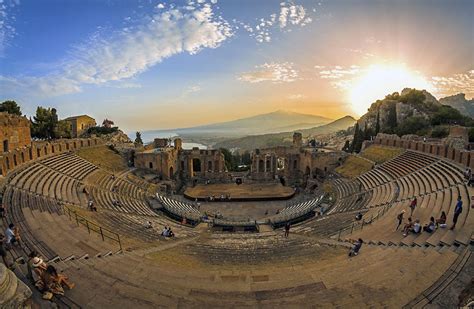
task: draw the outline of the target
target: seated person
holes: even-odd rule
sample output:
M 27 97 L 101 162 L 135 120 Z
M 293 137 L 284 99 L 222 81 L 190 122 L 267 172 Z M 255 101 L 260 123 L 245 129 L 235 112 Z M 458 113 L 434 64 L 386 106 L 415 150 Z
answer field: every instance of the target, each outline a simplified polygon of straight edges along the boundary
M 11 222 L 5 232 L 6 240 L 5 244 L 6 244 L 7 249 L 11 248 L 12 245 L 18 243 L 14 230 L 15 230 L 15 225 L 12 223 Z
M 435 221 L 434 217 L 431 217 L 430 220 L 430 222 L 423 227 L 423 231 L 430 233 L 434 232 L 436 227 L 435 225 Z
M 447 217 L 445 211 L 442 211 L 440 218 L 436 220 L 436 224 L 437 228 L 438 226 L 444 228 L 442 227 L 446 227 L 446 221 Z
M 168 234 L 169 236 L 167 237 L 174 237 L 175 235 L 173 231 L 172 232 L 171 227 L 169 227 L 168 230 Z
M 411 228 L 410 232 L 417 234 L 421 232 L 422 228 L 420 222 L 420 220 L 418 219 L 416 219 L 412 229 Z
M 363 215 L 362 215 L 361 211 L 360 213 L 359 211 L 355 217 L 356 220 L 359 221 L 361 220 Z
M 349 253 L 349 257 L 356 256 L 360 250 L 363 243 L 363 240 L 360 238 L 354 244 L 354 245 L 351 249 Z
M 145 224 L 145 228 L 147 229 L 151 229 L 153 226 L 152 227 L 152 222 L 151 221 L 147 221 Z
M 409 216 L 408 221 L 405 225 L 403 231 L 403 236 L 407 236 L 408 232 L 413 228 L 413 224 L 411 216 L 410 218 Z

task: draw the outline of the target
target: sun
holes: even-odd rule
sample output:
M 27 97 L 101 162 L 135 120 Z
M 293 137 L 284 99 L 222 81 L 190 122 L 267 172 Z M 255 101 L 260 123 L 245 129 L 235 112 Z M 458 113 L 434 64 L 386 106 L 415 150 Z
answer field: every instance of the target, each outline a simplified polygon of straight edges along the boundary
M 369 67 L 360 78 L 355 79 L 349 93 L 349 102 L 351 103 L 353 111 L 359 116 L 365 114 L 372 103 L 379 99 L 384 98 L 388 93 L 399 92 L 404 88 L 411 88 L 424 89 L 431 91 L 432 85 L 422 76 L 418 72 L 410 70 L 403 65 L 396 65 L 374 64 Z

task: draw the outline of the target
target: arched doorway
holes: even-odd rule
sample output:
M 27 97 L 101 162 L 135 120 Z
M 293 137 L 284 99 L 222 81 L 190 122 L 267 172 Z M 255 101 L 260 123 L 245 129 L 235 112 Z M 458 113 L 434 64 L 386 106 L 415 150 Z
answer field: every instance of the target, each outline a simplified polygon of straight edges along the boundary
M 4 140 L 3 143 L 3 152 L 8 152 L 9 150 L 9 142 L 8 140 Z
M 258 172 L 263 172 L 264 170 L 264 162 L 261 158 L 259 161 L 258 168 Z
M 201 172 L 201 160 L 197 158 L 194 158 L 192 162 L 193 166 L 193 172 Z
M 309 176 L 311 172 L 311 171 L 309 167 L 310 166 L 306 166 L 305 173 L 306 176 Z
M 172 166 L 169 168 L 169 177 L 172 178 L 173 178 L 174 174 L 174 170 Z
M 207 168 L 208 172 L 212 172 L 212 161 L 208 161 L 208 165 Z

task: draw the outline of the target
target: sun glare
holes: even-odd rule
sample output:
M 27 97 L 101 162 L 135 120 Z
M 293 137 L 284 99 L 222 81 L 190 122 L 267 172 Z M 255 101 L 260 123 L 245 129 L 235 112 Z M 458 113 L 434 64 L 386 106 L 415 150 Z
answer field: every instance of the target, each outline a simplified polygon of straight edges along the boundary
M 430 91 L 432 87 L 428 81 L 416 72 L 412 71 L 401 65 L 371 65 L 362 77 L 355 80 L 349 94 L 349 100 L 352 105 L 352 108 L 357 115 L 362 115 L 366 113 L 371 104 L 378 99 L 383 99 L 388 93 L 399 92 L 405 87 L 423 89 Z

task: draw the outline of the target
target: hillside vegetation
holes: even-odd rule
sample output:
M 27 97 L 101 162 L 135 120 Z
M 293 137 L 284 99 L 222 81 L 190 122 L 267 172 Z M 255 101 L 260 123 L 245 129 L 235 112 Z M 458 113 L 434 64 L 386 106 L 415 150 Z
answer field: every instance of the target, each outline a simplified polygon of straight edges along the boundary
M 400 148 L 389 147 L 385 146 L 377 145 L 373 145 L 363 150 L 360 155 L 363 157 L 375 162 L 379 164 L 385 162 L 394 158 L 398 156 L 404 152 L 404 150 Z
M 350 155 L 344 162 L 341 166 L 336 168 L 335 171 L 344 177 L 350 178 L 354 178 L 372 169 L 373 163 L 363 158 L 356 156 Z
M 94 164 L 102 168 L 111 172 L 117 172 L 125 170 L 128 168 L 126 163 L 124 159 L 118 154 L 105 145 L 101 146 L 88 148 L 83 148 L 77 151 L 77 154 L 81 157 Z
M 227 149 L 237 148 L 249 150 L 274 147 L 279 146 L 288 146 L 292 144 L 292 136 L 294 132 L 293 131 L 287 132 L 271 134 L 258 135 L 254 135 L 238 138 L 226 140 L 219 142 L 214 145 L 214 148 L 229 148 Z M 308 129 L 296 130 L 298 132 L 302 133 L 303 137 L 312 136 L 323 134 L 334 133 L 341 130 L 345 130 L 350 127 L 353 126 L 356 120 L 350 116 L 346 116 L 328 124 Z

